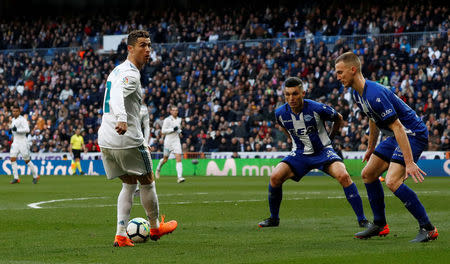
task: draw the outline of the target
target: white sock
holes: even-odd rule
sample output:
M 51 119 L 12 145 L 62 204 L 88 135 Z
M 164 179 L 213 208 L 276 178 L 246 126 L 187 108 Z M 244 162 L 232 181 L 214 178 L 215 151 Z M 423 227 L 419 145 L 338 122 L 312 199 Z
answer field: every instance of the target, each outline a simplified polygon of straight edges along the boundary
M 117 208 L 117 228 L 116 235 L 126 236 L 126 230 L 128 223 L 132 206 L 133 200 L 133 195 L 135 191 L 137 184 L 130 184 L 122 183 L 122 188 L 120 192 L 118 197 Z
M 141 183 L 140 190 L 140 195 L 141 203 L 145 210 L 150 223 L 150 227 L 153 228 L 159 228 L 159 205 L 158 198 L 156 193 L 156 189 L 155 182 L 152 182 L 154 183 L 143 185 Z
M 33 163 L 31 162 L 33 161 L 29 161 L 27 165 L 28 165 L 29 168 L 32 173 L 33 177 L 34 178 L 36 179 L 38 177 L 36 168 L 35 167 Z
M 158 171 L 160 171 L 162 166 L 163 160 L 164 159 L 160 159 L 158 165 L 156 169 Z
M 178 178 L 182 178 L 182 162 L 176 162 L 176 166 L 177 176 Z
M 12 169 L 13 173 L 14 179 L 18 179 L 17 180 L 19 179 L 18 170 L 17 162 L 15 161 L 13 162 L 11 162 Z

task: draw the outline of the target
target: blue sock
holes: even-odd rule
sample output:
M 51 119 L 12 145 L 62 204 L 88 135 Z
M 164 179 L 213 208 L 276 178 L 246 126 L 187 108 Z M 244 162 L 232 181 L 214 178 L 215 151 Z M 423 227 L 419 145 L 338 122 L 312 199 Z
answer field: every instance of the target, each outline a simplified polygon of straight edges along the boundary
M 353 183 L 347 187 L 343 188 L 345 194 L 348 201 L 352 207 L 357 217 L 358 221 L 360 221 L 366 219 L 363 208 L 362 201 L 355 183 Z
M 384 197 L 384 193 L 382 185 L 378 178 L 377 180 L 372 183 L 366 183 L 365 185 L 367 192 L 368 198 L 374 217 L 374 224 L 385 227 L 384 226 L 386 225 L 385 208 Z
M 269 206 L 270 208 L 271 218 L 278 219 L 279 219 L 279 212 L 280 206 L 282 199 L 282 187 L 275 187 L 277 188 L 272 187 L 270 183 L 269 182 L 268 196 Z
M 408 210 L 418 221 L 420 226 L 424 226 L 430 224 L 430 221 L 428 217 L 424 207 L 421 203 L 416 194 L 414 191 L 404 184 L 402 184 L 394 193 L 403 203 Z

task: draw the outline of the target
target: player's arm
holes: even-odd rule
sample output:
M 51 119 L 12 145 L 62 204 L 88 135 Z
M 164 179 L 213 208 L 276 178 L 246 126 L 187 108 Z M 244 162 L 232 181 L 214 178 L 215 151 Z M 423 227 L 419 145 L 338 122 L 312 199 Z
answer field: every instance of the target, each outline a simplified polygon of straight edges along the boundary
M 343 118 L 341 114 L 336 112 L 336 114 L 333 120 L 332 119 L 333 123 L 329 137 L 332 141 L 334 138 L 339 132 L 343 124 Z
M 287 138 L 291 138 L 291 136 L 284 126 L 280 125 L 279 124 L 279 129 L 285 134 Z
M 394 122 L 389 125 L 389 127 L 394 133 L 397 142 L 403 154 L 406 169 L 405 180 L 410 176 L 412 177 L 415 182 L 422 182 L 424 179 L 423 175 L 426 175 L 426 173 L 420 169 L 414 161 L 410 144 L 406 133 L 402 124 L 398 118 Z
M 15 125 L 12 129 L 14 130 L 14 127 L 16 127 L 15 131 L 18 133 L 23 134 L 29 133 L 30 131 L 29 124 L 28 126 L 28 122 L 24 117 L 23 119 L 21 118 Z
M 170 121 L 167 119 L 165 119 L 163 123 L 162 129 L 162 133 L 165 134 L 169 134 L 174 133 L 178 130 L 178 127 L 176 127 L 171 126 Z M 176 128 L 177 128 L 176 130 L 175 128 Z
M 132 72 L 126 71 L 123 77 L 117 78 L 117 80 L 113 83 L 111 91 L 110 105 L 117 120 L 117 123 L 115 128 L 118 134 L 122 135 L 125 134 L 128 128 L 127 125 L 127 114 L 124 103 L 124 98 L 134 92 L 137 88 L 138 84 L 138 80 Z
M 145 142 L 148 143 L 150 138 L 150 121 L 148 113 L 143 117 L 143 128 L 144 126 L 143 133 Z
M 377 140 L 379 136 L 380 131 L 377 126 L 375 122 L 369 119 L 369 132 L 368 147 L 366 153 L 364 157 L 363 162 L 368 161 L 371 155 L 374 151 L 376 146 Z
M 368 145 L 368 149 L 375 150 L 376 145 L 379 135 L 380 131 L 375 122 L 371 120 L 369 120 L 369 134 Z
M 87 153 L 87 147 L 86 149 L 85 145 L 83 137 L 81 140 L 81 144 L 83 152 L 86 153 Z

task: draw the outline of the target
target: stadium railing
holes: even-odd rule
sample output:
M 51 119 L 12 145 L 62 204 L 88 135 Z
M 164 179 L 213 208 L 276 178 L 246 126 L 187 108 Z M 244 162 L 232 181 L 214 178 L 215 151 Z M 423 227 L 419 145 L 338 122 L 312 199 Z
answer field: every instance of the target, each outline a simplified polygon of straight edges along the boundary
M 363 38 L 370 44 L 377 40 L 378 43 L 393 42 L 396 38 L 400 43 L 405 38 L 412 48 L 416 48 L 439 36 L 445 36 L 447 32 L 431 31 L 429 32 L 409 32 L 386 34 L 349 35 L 328 36 L 318 35 L 311 38 L 306 38 L 303 36 L 292 38 L 280 37 L 282 38 L 262 39 L 238 40 L 233 40 L 209 42 L 205 41 L 199 42 L 161 43 L 153 43 L 152 46 L 158 53 L 164 50 L 170 50 L 174 49 L 179 52 L 181 56 L 189 55 L 190 52 L 203 48 L 212 49 L 215 45 L 220 50 L 226 47 L 238 46 L 242 43 L 247 48 L 261 44 L 265 45 L 269 43 L 273 46 L 278 44 L 282 47 L 289 47 L 294 52 L 298 42 L 303 42 L 302 47 L 306 50 L 310 41 L 313 41 L 315 45 L 324 42 L 328 49 L 332 49 L 337 41 L 341 40 L 343 45 L 347 44 L 351 49 L 355 48 L 356 44 L 363 44 Z M 77 52 L 83 49 L 83 47 L 64 47 L 62 48 L 50 48 L 28 49 L 14 49 L 0 50 L 0 54 L 9 55 L 14 55 L 22 53 L 26 53 L 30 55 L 38 55 L 43 56 L 47 62 L 51 61 L 55 54 Z

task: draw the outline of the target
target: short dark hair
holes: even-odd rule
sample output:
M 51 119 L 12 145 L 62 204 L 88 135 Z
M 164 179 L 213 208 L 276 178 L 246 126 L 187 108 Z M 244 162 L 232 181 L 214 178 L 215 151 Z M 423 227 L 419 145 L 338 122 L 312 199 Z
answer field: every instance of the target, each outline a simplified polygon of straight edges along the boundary
M 303 83 L 300 78 L 296 77 L 290 77 L 286 79 L 284 84 L 286 88 L 287 87 L 295 87 L 300 86 L 301 89 L 303 89 Z
M 134 46 L 139 38 L 149 38 L 150 36 L 148 32 L 144 30 L 133 30 L 135 31 L 130 32 L 127 39 L 127 45 L 129 45 Z

